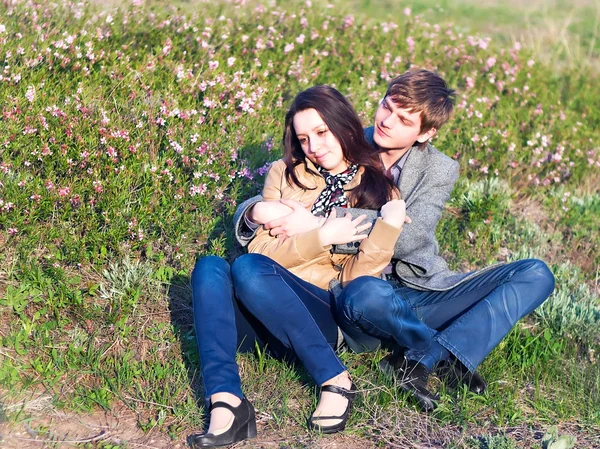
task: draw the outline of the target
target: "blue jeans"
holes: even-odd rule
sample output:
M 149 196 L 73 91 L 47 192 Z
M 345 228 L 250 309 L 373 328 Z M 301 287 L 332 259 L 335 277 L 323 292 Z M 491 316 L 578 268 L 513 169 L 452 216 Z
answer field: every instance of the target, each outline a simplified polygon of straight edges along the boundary
M 235 292 L 241 304 L 268 329 L 271 334 L 287 348 L 291 349 L 317 384 L 321 384 L 345 371 L 345 367 L 334 352 L 338 337 L 338 330 L 331 309 L 332 296 L 329 292 L 301 279 L 268 257 L 252 253 L 241 256 L 233 262 L 232 269 Z
M 499 266 L 491 269 L 446 291 L 419 291 L 406 286 L 396 286 L 383 280 L 370 277 L 361 277 L 348 284 L 337 299 L 337 320 L 352 349 L 359 351 L 373 350 L 382 344 L 388 344 L 394 335 L 394 325 L 399 310 L 408 307 L 429 327 L 438 331 L 434 339 L 462 362 L 472 372 L 498 344 L 517 322 L 544 302 L 554 289 L 554 276 L 543 261 L 532 259 L 527 259 Z M 408 350 L 407 358 L 418 359 L 419 351 Z
M 262 348 L 267 344 L 272 351 L 278 344 L 268 332 L 247 310 L 240 306 L 234 295 L 231 271 L 229 263 L 220 257 L 208 256 L 197 261 L 191 277 L 195 331 L 206 398 L 218 392 L 227 392 L 243 398 L 236 359 L 236 351 L 245 352 L 253 351 L 257 343 Z
M 299 358 L 316 383 L 321 384 L 346 370 L 332 349 L 337 342 L 337 328 L 330 309 L 330 293 L 301 280 L 268 258 L 257 254 L 248 254 L 241 257 L 230 266 L 224 259 L 214 256 L 205 257 L 197 261 L 191 277 L 195 329 L 206 398 L 218 392 L 228 392 L 243 398 L 236 356 L 237 351 L 253 351 L 256 344 L 268 349 L 270 354 L 277 358 Z

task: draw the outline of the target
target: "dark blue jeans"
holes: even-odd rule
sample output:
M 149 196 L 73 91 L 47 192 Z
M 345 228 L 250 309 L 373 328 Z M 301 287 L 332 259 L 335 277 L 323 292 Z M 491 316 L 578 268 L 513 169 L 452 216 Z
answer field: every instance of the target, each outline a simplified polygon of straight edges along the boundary
M 305 282 L 293 275 L 270 259 L 257 254 L 248 254 L 241 257 L 230 266 L 224 259 L 214 256 L 205 257 L 197 261 L 191 277 L 195 329 L 206 398 L 218 392 L 228 392 L 243 398 L 236 357 L 236 351 L 252 351 L 257 344 L 261 347 L 266 347 L 271 355 L 277 358 L 299 359 L 318 385 L 341 373 L 346 369 L 333 350 L 337 342 L 337 327 L 330 309 L 330 293 Z
M 532 259 L 527 259 L 499 266 L 491 269 L 446 291 L 419 291 L 406 286 L 396 286 L 383 280 L 371 277 L 361 277 L 348 284 L 337 299 L 337 320 L 351 348 L 359 352 L 373 350 L 379 346 L 389 344 L 394 335 L 394 323 L 399 312 L 408 307 L 429 327 L 438 331 L 434 339 L 460 360 L 472 372 L 498 344 L 517 322 L 544 302 L 554 289 L 554 276 L 543 261 Z M 406 357 L 417 359 L 418 351 L 409 350 Z
M 191 277 L 195 331 L 205 389 L 206 398 L 218 392 L 229 392 L 243 399 L 236 357 L 236 351 L 247 352 L 254 350 L 256 344 L 262 347 L 268 342 L 271 348 L 275 342 L 270 342 L 270 336 L 264 327 L 244 309 L 239 306 L 234 294 L 230 265 L 224 259 L 214 256 L 207 256 L 197 261 Z
M 241 304 L 268 329 L 271 334 L 285 347 L 290 349 L 315 381 L 319 385 L 345 371 L 345 367 L 334 352 L 338 337 L 338 329 L 330 307 L 333 299 L 329 292 L 301 279 L 268 257 L 254 253 L 241 256 L 232 263 L 232 270 L 235 292 Z

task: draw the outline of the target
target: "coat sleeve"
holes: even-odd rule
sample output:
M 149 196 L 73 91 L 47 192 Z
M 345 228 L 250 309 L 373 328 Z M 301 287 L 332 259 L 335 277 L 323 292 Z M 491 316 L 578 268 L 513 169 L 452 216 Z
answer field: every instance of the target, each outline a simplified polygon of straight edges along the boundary
M 380 276 L 383 270 L 391 261 L 394 250 L 394 246 L 402 230 L 391 225 L 378 218 L 368 238 L 364 239 L 360 244 L 358 248 L 358 253 L 349 257 L 345 262 L 341 273 L 340 280 L 344 285 L 360 276 Z
M 298 266 L 314 259 L 326 253 L 330 250 L 331 246 L 322 247 L 319 237 L 319 228 L 287 238 L 278 238 L 271 236 L 267 230 L 260 226 L 254 238 L 248 245 L 249 252 L 262 254 L 274 260 L 287 268 L 292 268 Z M 276 162 L 272 165 L 266 178 L 262 195 L 265 201 L 272 201 L 282 199 L 282 187 L 286 181 L 285 178 L 285 164 L 281 160 Z

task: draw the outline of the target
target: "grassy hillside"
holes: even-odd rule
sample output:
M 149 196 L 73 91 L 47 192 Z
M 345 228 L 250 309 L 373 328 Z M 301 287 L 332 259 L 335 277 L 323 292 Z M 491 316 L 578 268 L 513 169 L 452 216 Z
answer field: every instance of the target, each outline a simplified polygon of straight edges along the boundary
M 167 7 L 164 2 L 82 3 L 13 0 L 0 4 L 0 297 L 0 441 L 7 447 L 100 447 L 104 448 L 183 447 L 186 434 L 202 425 L 202 393 L 192 324 L 189 277 L 195 258 L 209 253 L 233 258 L 241 252 L 231 235 L 231 216 L 237 204 L 260 190 L 267 164 L 279 157 L 284 112 L 295 93 L 313 84 L 330 83 L 350 98 L 366 124 L 370 122 L 389 78 L 413 66 L 438 70 L 459 92 L 455 116 L 433 143 L 460 162 L 462 175 L 437 232 L 443 252 L 453 268 L 464 270 L 535 255 L 547 261 L 555 274 L 558 288 L 544 306 L 518 325 L 479 368 L 491 386 L 483 397 L 435 384 L 443 394 L 442 406 L 431 417 L 419 413 L 405 394 L 375 369 L 382 354 L 342 355 L 362 393 L 346 434 L 326 438 L 306 432 L 304 423 L 316 401 L 315 388 L 302 370 L 279 363 L 260 353 L 240 357 L 244 387 L 259 412 L 262 447 L 437 447 L 484 448 L 541 447 L 541 438 L 551 425 L 558 425 L 558 433 L 577 436 L 579 448 L 600 447 L 600 295 L 599 169 L 598 2 L 540 2 L 520 11 L 516 1 L 500 5 L 489 2 L 332 2 L 193 1 Z M 556 23 L 563 33 L 549 33 L 548 23 Z

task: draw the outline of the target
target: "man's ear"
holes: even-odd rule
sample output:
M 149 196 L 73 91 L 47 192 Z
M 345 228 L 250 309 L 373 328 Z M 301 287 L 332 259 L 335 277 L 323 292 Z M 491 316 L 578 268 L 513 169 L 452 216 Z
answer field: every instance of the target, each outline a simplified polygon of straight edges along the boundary
M 422 134 L 417 137 L 417 141 L 420 143 L 423 143 L 427 141 L 433 137 L 436 134 L 437 130 L 436 128 L 432 128 L 426 132 Z

